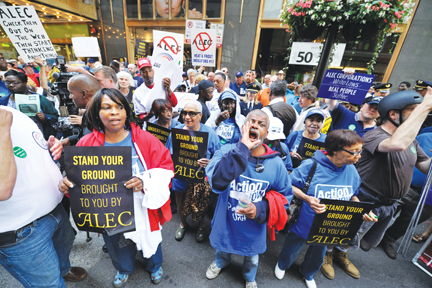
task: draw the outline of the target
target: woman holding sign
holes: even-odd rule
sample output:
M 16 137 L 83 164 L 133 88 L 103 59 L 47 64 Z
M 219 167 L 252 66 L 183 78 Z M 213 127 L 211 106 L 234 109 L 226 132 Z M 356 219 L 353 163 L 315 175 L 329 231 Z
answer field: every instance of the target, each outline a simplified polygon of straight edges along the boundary
M 357 195 L 361 180 L 354 165 L 359 160 L 363 145 L 362 139 L 355 132 L 343 129 L 330 132 L 325 141 L 326 151 L 317 150 L 313 157 L 302 162 L 302 164 L 291 173 L 294 195 L 304 201 L 300 213 L 299 218 L 289 231 L 275 268 L 275 276 L 281 280 L 284 276 L 285 272 L 292 264 L 305 244 L 308 237 L 315 214 L 320 214 L 326 212 L 326 205 L 320 203 L 320 199 L 331 199 L 349 201 L 359 201 Z M 310 245 L 306 254 L 304 262 L 300 265 L 300 271 L 304 276 L 307 287 L 316 287 L 313 275 L 321 268 L 326 252 L 326 246 Z M 363 221 L 377 221 L 373 212 L 363 215 Z M 341 259 L 346 258 L 344 252 L 340 252 L 337 257 Z M 315 165 L 315 172 L 309 177 Z M 306 182 L 309 182 L 309 188 L 307 188 Z
M 327 136 L 324 134 L 320 133 L 323 123 L 325 116 L 321 109 L 310 109 L 307 113 L 304 122 L 306 128 L 305 130 L 297 131 L 290 133 L 285 143 L 288 147 L 292 160 L 294 168 L 298 167 L 304 158 L 311 158 L 306 155 L 301 155 L 296 151 L 299 151 L 299 145 L 302 143 L 306 144 L 309 141 L 305 139 L 310 139 L 312 143 L 319 142 L 320 146 L 324 146 L 324 142 Z M 302 142 L 303 138 L 305 140 Z M 305 152 L 305 150 L 302 151 Z
M 134 270 L 137 249 L 142 251 L 143 257 L 148 259 L 146 268 L 151 274 L 151 279 L 153 283 L 157 284 L 161 281 L 163 276 L 161 243 L 162 239 L 160 227 L 165 221 L 169 221 L 172 217 L 169 202 L 169 187 L 170 181 L 173 176 L 173 164 L 169 152 L 158 139 L 142 129 L 136 124 L 130 107 L 125 97 L 117 89 L 102 89 L 97 95 L 92 98 L 87 107 L 88 127 L 93 133 L 88 134 L 79 141 L 77 146 L 124 146 L 132 148 L 132 165 L 133 177 L 124 184 L 126 188 L 134 190 L 134 206 L 136 231 L 110 236 L 103 234 L 104 240 L 113 264 L 118 271 L 113 283 L 114 287 L 122 287 L 126 282 L 129 276 Z M 65 177 L 59 184 L 59 190 L 66 194 L 75 185 Z
M 178 122 L 174 119 L 172 119 L 172 106 L 170 102 L 164 99 L 157 99 L 153 101 L 152 107 L 149 116 L 145 117 L 150 119 L 153 116 L 157 118 L 153 123 L 169 129 L 171 129 L 177 126 Z

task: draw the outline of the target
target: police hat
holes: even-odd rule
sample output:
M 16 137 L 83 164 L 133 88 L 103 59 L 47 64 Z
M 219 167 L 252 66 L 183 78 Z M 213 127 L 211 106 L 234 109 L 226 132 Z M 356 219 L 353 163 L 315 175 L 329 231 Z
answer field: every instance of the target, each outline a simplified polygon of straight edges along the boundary
M 415 87 L 414 85 L 414 90 L 419 91 L 421 91 L 427 88 L 428 87 L 432 87 L 432 83 L 431 81 L 417 80 L 416 83 Z
M 258 93 L 260 89 L 260 88 L 257 84 L 253 83 L 246 86 L 247 91 L 254 93 Z
M 378 84 L 374 86 L 374 90 L 384 93 L 389 93 L 390 91 L 390 87 L 391 89 L 392 85 L 391 83 L 380 83 L 382 84 Z

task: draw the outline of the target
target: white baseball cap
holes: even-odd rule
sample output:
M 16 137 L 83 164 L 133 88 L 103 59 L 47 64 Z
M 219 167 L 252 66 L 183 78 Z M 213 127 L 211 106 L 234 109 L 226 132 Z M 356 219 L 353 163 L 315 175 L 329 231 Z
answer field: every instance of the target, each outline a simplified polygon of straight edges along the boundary
M 270 122 L 269 132 L 267 138 L 267 139 L 271 141 L 278 140 L 285 140 L 286 138 L 283 132 L 284 126 L 283 122 L 278 118 L 274 117 L 271 117 Z

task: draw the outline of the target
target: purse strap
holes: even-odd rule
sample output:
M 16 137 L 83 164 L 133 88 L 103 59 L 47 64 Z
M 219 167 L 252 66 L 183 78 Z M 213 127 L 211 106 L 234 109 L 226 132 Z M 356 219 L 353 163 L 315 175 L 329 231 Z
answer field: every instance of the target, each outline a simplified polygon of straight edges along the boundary
M 311 182 L 316 170 L 317 164 L 317 163 L 316 159 L 312 158 L 313 162 L 313 164 L 309 173 L 306 181 L 302 189 L 301 189 L 303 193 L 307 194 L 307 192 L 309 188 Z

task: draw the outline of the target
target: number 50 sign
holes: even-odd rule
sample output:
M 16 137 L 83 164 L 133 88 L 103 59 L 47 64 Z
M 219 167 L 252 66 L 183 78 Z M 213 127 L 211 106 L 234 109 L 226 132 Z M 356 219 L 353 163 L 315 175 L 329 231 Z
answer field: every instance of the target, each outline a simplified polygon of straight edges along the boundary
M 290 55 L 289 64 L 296 65 L 309 65 L 314 66 L 318 64 L 319 58 L 323 46 L 324 45 L 320 43 L 304 42 L 293 42 Z M 345 43 L 341 43 L 336 45 L 333 60 L 330 64 L 330 66 L 340 66 L 343 56 L 346 44 Z

